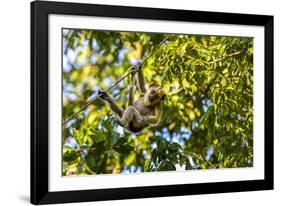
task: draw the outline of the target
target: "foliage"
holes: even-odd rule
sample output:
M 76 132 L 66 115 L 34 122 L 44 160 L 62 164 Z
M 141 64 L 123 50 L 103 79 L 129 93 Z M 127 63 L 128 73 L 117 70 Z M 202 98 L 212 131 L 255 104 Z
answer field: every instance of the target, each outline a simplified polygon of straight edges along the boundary
M 159 82 L 168 94 L 163 104 L 163 112 L 160 124 L 156 127 L 147 128 L 139 134 L 125 132 L 121 127 L 109 122 L 108 117 L 112 114 L 107 106 L 99 98 L 76 118 L 64 125 L 63 134 L 63 174 L 66 175 L 69 170 L 75 168 L 76 174 L 80 175 L 114 173 L 131 173 L 153 171 L 182 170 L 217 168 L 251 167 L 253 163 L 253 38 L 191 35 L 138 33 L 130 32 L 106 32 L 86 30 L 63 29 L 63 119 L 67 119 L 72 114 L 76 112 L 92 98 L 96 96 L 99 89 L 106 89 L 125 73 L 132 64 L 149 56 L 143 67 L 144 74 L 148 82 Z M 128 83 L 128 78 L 118 84 L 110 93 L 122 107 L 127 107 Z

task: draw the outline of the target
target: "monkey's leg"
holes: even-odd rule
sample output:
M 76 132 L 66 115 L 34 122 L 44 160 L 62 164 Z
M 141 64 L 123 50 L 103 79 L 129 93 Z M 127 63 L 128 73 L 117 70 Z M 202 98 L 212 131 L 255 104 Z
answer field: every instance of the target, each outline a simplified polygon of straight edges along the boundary
M 140 116 L 140 115 L 136 109 L 133 106 L 129 106 L 124 112 L 122 118 L 120 119 L 119 120 L 121 124 L 125 126 L 126 125 L 130 122 L 135 119 L 139 116 Z
M 120 117 L 118 116 L 113 115 L 109 118 L 111 122 L 114 122 L 123 127 L 125 127 L 125 126 Z
M 145 117 L 139 114 L 139 113 L 133 106 L 129 106 L 124 112 L 122 118 L 116 117 L 118 116 L 114 116 L 110 119 L 112 120 L 129 131 L 136 132 L 140 131 L 140 130 L 146 126 Z
M 111 110 L 117 114 L 120 118 L 123 116 L 124 110 L 123 108 L 119 107 L 112 97 L 108 94 L 105 92 L 100 90 L 98 93 L 100 96 L 100 98 L 104 100 L 109 103 Z

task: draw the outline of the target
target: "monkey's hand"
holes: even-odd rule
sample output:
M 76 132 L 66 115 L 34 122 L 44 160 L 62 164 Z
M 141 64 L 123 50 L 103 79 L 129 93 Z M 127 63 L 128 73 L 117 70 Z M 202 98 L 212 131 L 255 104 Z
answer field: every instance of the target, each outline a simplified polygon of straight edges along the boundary
M 98 94 L 100 97 L 100 98 L 109 102 L 113 101 L 112 100 L 110 96 L 108 95 L 109 94 L 104 91 L 100 90 L 99 89 Z
M 135 74 L 140 71 L 142 67 L 142 63 L 141 62 L 137 62 L 136 64 L 132 66 L 131 70 L 132 74 Z
M 142 125 L 146 123 L 146 118 L 143 116 L 138 116 L 136 120 L 137 123 Z

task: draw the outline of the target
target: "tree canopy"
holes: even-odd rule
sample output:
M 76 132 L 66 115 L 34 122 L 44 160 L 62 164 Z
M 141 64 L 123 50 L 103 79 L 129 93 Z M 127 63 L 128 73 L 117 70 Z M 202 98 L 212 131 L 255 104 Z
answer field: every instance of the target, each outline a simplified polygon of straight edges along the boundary
M 76 29 L 63 29 L 63 119 L 66 119 L 85 105 L 88 101 L 96 96 L 99 89 L 105 90 L 130 69 L 133 64 L 149 56 L 143 65 L 144 76 L 148 82 L 155 82 L 161 85 L 167 93 L 167 98 L 162 102 L 163 111 L 161 121 L 158 126 L 148 128 L 137 134 L 124 131 L 122 127 L 110 122 L 108 118 L 112 113 L 107 105 L 98 98 L 91 104 L 76 118 L 63 125 L 63 175 L 80 175 L 147 172 L 156 171 L 183 170 L 222 168 L 251 167 L 253 163 L 253 39 L 246 37 L 210 36 L 198 35 L 168 34 L 153 33 L 100 31 Z M 110 93 L 121 107 L 127 107 L 127 102 L 129 86 L 129 78 L 119 83 Z M 136 98 L 141 95 L 136 91 Z

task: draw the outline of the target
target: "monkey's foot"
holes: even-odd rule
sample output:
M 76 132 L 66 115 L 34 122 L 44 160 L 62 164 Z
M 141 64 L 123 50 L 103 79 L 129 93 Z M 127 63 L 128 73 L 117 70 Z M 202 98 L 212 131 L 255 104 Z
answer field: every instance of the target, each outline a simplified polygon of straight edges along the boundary
M 141 125 L 145 124 L 146 120 L 144 116 L 139 116 L 136 118 L 136 122 Z
M 113 115 L 109 117 L 109 121 L 112 123 L 116 123 L 121 126 L 124 127 L 124 125 L 120 119 L 121 118 L 116 117 L 118 116 Z

